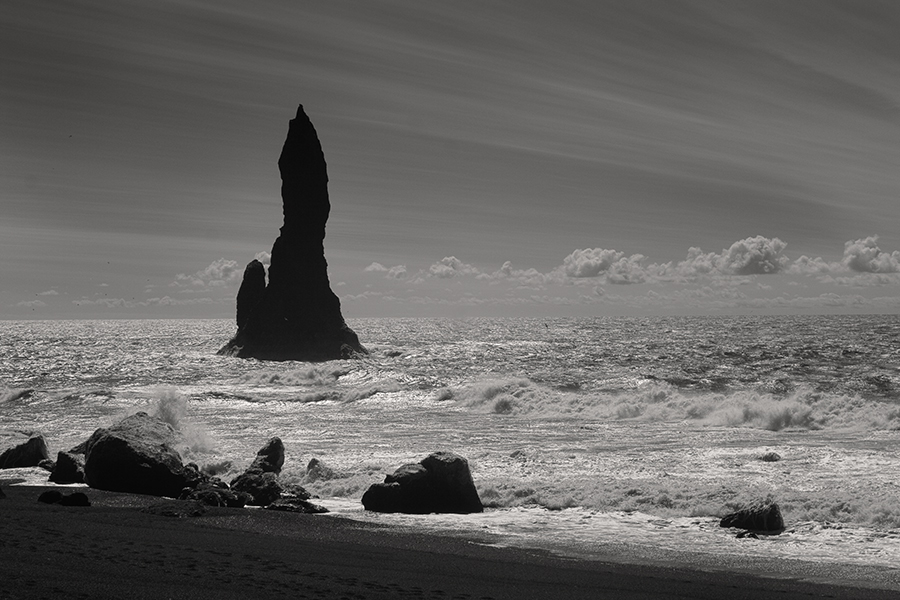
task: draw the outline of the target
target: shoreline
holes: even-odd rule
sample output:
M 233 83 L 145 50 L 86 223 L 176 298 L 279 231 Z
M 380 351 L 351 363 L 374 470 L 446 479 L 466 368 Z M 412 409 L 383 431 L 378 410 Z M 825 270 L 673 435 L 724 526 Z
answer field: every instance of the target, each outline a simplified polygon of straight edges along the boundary
M 598 545 L 596 559 L 566 557 L 543 550 L 494 545 L 488 536 L 460 533 L 443 535 L 357 520 L 338 515 L 304 515 L 256 509 L 209 508 L 203 516 L 176 518 L 143 512 L 147 507 L 171 500 L 81 488 L 91 498 L 92 506 L 83 508 L 41 504 L 35 500 L 42 491 L 59 487 L 2 484 L 6 498 L 0 500 L 0 546 L 5 558 L 0 563 L 0 596 L 3 600 L 48 596 L 158 598 L 164 597 L 219 598 L 257 597 L 328 598 L 622 598 L 785 598 L 817 596 L 864 599 L 894 598 L 900 588 L 896 571 L 864 566 L 807 563 L 760 558 L 748 560 L 686 552 L 659 552 L 615 542 Z

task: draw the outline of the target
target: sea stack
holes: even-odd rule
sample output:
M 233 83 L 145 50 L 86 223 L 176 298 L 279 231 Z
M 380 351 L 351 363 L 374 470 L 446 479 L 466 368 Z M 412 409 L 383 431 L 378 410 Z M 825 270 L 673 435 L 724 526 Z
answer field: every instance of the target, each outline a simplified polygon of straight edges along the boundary
M 328 180 L 325 159 L 316 131 L 301 104 L 295 118 L 290 121 L 288 133 L 278 163 L 281 176 L 284 223 L 272 249 L 267 283 L 264 265 L 255 259 L 247 265 L 237 299 L 237 334 L 217 353 L 225 355 L 266 360 L 288 360 L 321 361 L 353 357 L 367 352 L 342 317 L 339 299 L 330 288 L 324 251 L 325 227 L 330 208 L 327 186 Z

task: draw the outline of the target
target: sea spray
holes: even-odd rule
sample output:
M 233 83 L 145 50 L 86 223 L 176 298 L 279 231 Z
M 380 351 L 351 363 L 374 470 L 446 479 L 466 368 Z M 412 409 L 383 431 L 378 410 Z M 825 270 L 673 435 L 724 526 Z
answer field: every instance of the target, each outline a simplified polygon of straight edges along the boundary
M 207 454 L 215 451 L 216 445 L 211 435 L 200 425 L 191 420 L 188 416 L 188 398 L 174 387 L 161 387 L 152 391 L 147 413 L 171 425 L 174 430 L 179 433 L 184 449 L 189 454 Z

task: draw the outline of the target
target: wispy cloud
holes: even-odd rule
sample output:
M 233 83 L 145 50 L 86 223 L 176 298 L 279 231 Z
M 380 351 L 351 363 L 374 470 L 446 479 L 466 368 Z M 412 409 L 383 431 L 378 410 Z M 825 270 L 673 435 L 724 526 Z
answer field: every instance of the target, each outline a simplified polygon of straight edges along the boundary
M 21 301 L 16 304 L 16 306 L 30 308 L 43 307 L 47 306 L 46 302 L 39 300 L 31 300 L 29 301 Z

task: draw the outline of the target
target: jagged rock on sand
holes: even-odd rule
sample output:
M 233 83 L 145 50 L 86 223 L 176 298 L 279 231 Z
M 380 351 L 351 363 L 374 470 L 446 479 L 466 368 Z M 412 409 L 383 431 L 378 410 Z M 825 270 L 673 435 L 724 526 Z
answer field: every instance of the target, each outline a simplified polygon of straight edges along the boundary
M 39 466 L 41 462 L 49 459 L 49 454 L 46 443 L 43 436 L 39 434 L 31 436 L 27 441 L 12 448 L 5 450 L 0 456 L 0 469 Z
M 281 175 L 284 222 L 272 250 L 267 285 L 264 266 L 256 259 L 247 265 L 237 299 L 237 335 L 219 350 L 219 354 L 267 360 L 297 360 L 320 361 L 344 358 L 367 353 L 356 335 L 346 324 L 341 313 L 339 299 L 330 288 L 324 251 L 325 226 L 330 210 L 327 170 L 323 152 L 315 129 L 300 105 L 295 118 L 290 121 L 288 134 L 278 162 Z
M 254 460 L 245 472 L 231 481 L 231 488 L 236 491 L 244 492 L 253 498 L 248 504 L 259 506 L 265 506 L 279 499 L 283 490 L 277 476 L 280 472 L 284 462 L 284 446 L 279 437 L 273 437 L 268 443 L 259 450 Z
M 282 440 L 278 437 L 273 437 L 258 452 L 249 469 L 259 469 L 264 472 L 280 473 L 285 459 L 285 452 Z
M 437 513 L 474 513 L 483 511 L 483 506 L 475 488 L 467 460 L 451 452 L 439 452 L 431 454 L 420 462 L 403 465 L 392 474 L 385 477 L 384 483 L 371 485 L 361 499 L 365 509 L 378 512 L 394 512 L 418 514 Z

